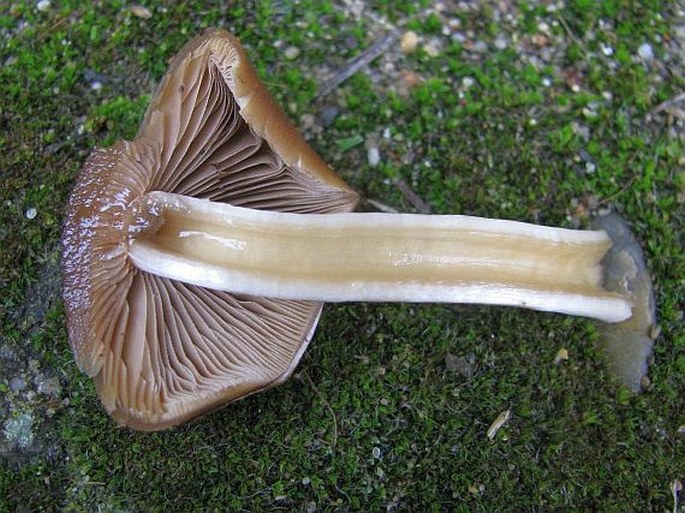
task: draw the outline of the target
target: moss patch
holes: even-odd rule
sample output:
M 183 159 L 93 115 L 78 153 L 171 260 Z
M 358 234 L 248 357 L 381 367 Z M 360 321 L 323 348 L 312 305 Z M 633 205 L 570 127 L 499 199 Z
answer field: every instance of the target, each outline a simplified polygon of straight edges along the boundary
M 3 419 L 32 419 L 31 429 L 41 448 L 0 461 L 0 510 L 250 510 L 604 510 L 671 510 L 671 482 L 685 479 L 683 416 L 685 340 L 682 318 L 685 267 L 682 256 L 685 191 L 683 125 L 667 102 L 685 86 L 678 43 L 684 21 L 670 4 L 572 1 L 557 9 L 534 1 L 515 7 L 468 7 L 444 1 L 442 11 L 425 2 L 355 3 L 302 1 L 149 6 L 151 17 L 143 18 L 125 2 L 17 2 L 0 16 L 0 90 L 0 171 L 3 187 L 0 208 L 0 351 L 14 351 L 14 363 L 0 368 Z M 191 36 L 208 26 L 225 27 L 240 35 L 266 83 L 323 157 L 367 198 L 405 212 L 417 208 L 398 181 L 410 188 L 434 213 L 463 213 L 582 228 L 590 211 L 612 207 L 628 219 L 644 248 L 655 285 L 661 330 L 648 392 L 635 398 L 617 385 L 592 346 L 598 334 L 589 321 L 517 310 L 411 305 L 328 305 L 310 350 L 290 382 L 170 433 L 144 434 L 117 429 L 100 408 L 89 379 L 78 372 L 70 354 L 55 280 L 62 209 L 71 186 L 90 148 L 134 135 L 147 102 L 169 59 Z M 322 85 L 392 28 L 418 32 L 417 52 L 405 56 L 397 43 L 325 97 L 316 96 Z M 9 385 L 18 375 L 58 380 L 57 398 L 41 393 L 34 379 L 17 391 Z M 509 408 L 512 417 L 491 442 L 485 434 L 492 421 Z M 380 164 L 371 166 L 366 156 L 370 146 L 379 149 Z M 468 363 L 468 374 L 445 362 L 448 356 Z M 560 348 L 568 349 L 568 361 L 553 363 Z M 294 59 L 283 57 L 290 46 L 300 50 Z

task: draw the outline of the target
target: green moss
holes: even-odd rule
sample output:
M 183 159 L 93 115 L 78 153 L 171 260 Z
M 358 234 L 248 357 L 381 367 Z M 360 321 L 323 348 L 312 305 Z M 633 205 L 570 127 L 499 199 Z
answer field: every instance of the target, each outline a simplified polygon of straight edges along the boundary
M 318 151 L 363 195 L 407 212 L 415 208 L 389 178 L 401 178 L 438 213 L 463 213 L 569 226 L 575 206 L 591 198 L 620 211 L 630 222 L 645 251 L 655 284 L 661 329 L 650 374 L 653 389 L 640 397 L 631 396 L 612 379 L 593 345 L 598 331 L 586 320 L 516 310 L 438 305 L 327 305 L 316 337 L 292 380 L 278 388 L 247 399 L 188 426 L 167 433 L 144 434 L 116 428 L 99 406 L 91 380 L 76 370 L 66 337 L 62 307 L 56 299 L 39 319 L 25 314 L 49 274 L 55 274 L 62 209 L 79 168 L 92 147 L 134 136 L 148 100 L 169 59 L 192 35 L 208 26 L 226 26 L 239 33 L 263 78 L 290 113 L 319 115 L 322 105 L 313 103 L 323 67 L 339 68 L 383 33 L 367 15 L 357 19 L 343 12 L 338 2 L 257 2 L 255 6 L 181 3 L 153 8 L 150 20 L 136 17 L 125 2 L 56 2 L 43 14 L 30 3 L 17 3 L 0 20 L 6 35 L 0 54 L 0 147 L 3 198 L 0 207 L 0 329 L 2 344 L 28 348 L 37 359 L 59 372 L 68 404 L 54 416 L 54 449 L 21 462 L 0 462 L 0 511 L 22 508 L 34 511 L 303 510 L 315 503 L 318 510 L 574 510 L 639 511 L 672 509 L 669 483 L 685 475 L 684 441 L 679 434 L 685 381 L 685 335 L 682 322 L 685 266 L 682 257 L 683 146 L 646 115 L 684 86 L 675 72 L 667 82 L 654 81 L 655 69 L 633 59 L 641 42 L 648 41 L 661 56 L 660 37 L 667 33 L 668 6 L 657 3 L 572 1 L 555 14 L 532 2 L 515 10 L 522 38 L 533 36 L 543 18 L 566 46 L 559 62 L 538 67 L 523 61 L 513 45 L 476 56 L 463 44 L 447 40 L 438 55 L 399 56 L 398 69 L 414 71 L 423 80 L 406 95 L 358 73 L 321 102 L 339 109 L 338 117 L 312 141 Z M 499 29 L 481 12 L 425 15 L 430 2 L 375 2 L 373 11 L 426 37 L 439 37 L 446 17 L 458 18 L 463 32 L 472 30 L 489 45 Z M 363 142 L 389 128 L 390 139 L 378 138 L 383 161 L 378 168 L 367 167 Z M 490 423 L 507 408 L 513 416 L 492 442 L 485 436 Z M 447 354 L 472 362 L 469 377 L 447 369 Z M 288 62 L 280 55 L 291 44 L 302 50 L 297 60 Z M 581 89 L 573 93 L 565 82 L 569 73 L 579 73 Z M 615 54 L 609 60 L 598 51 L 600 43 L 611 44 Z M 553 364 L 559 348 L 568 349 L 569 361 Z M 92 89 L 90 75 L 101 78 L 102 89 Z M 597 30 L 600 18 L 616 30 Z

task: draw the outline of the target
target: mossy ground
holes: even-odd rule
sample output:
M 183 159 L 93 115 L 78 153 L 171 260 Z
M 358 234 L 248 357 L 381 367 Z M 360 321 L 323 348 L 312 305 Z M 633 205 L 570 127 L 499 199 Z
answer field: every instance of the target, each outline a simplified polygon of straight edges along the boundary
M 45 438 L 44 450 L 0 462 L 0 511 L 406 510 L 411 511 L 479 510 L 488 511 L 552 510 L 663 511 L 673 508 L 672 483 L 685 480 L 685 334 L 682 311 L 685 294 L 683 249 L 685 180 L 682 123 L 659 106 L 684 90 L 682 61 L 674 57 L 677 6 L 669 3 L 571 0 L 555 11 L 532 2 L 509 8 L 443 3 L 444 11 L 432 9 L 428 2 L 377 2 L 355 9 L 337 2 L 179 2 L 151 9 L 147 20 L 127 2 L 54 2 L 44 10 L 22 1 L 0 10 L 0 174 L 2 178 L 0 214 L 0 330 L 2 345 L 58 374 L 63 389 L 53 416 L 34 428 Z M 173 53 L 204 27 L 226 27 L 241 36 L 266 83 L 323 156 L 365 197 L 406 212 L 417 207 L 397 183 L 407 184 L 435 213 L 465 213 L 563 226 L 584 225 L 592 208 L 614 208 L 629 220 L 643 246 L 654 281 L 661 330 L 648 392 L 634 397 L 613 380 L 592 344 L 598 335 L 591 321 L 503 308 L 363 304 L 327 306 L 316 337 L 291 381 L 170 433 L 144 434 L 117 428 L 100 408 L 90 380 L 76 370 L 67 342 L 58 287 L 58 242 L 64 202 L 90 148 L 134 135 L 150 95 Z M 398 42 L 387 54 L 322 99 L 315 96 L 328 71 L 338 69 L 386 33 L 388 25 L 417 32 L 422 39 L 416 54 L 401 55 Z M 509 408 L 512 417 L 491 442 L 485 434 L 493 419 Z M 459 373 L 444 361 L 449 354 L 468 362 L 471 373 Z M 377 146 L 383 159 L 377 168 L 368 165 L 366 147 Z M 559 366 L 553 362 L 559 349 L 567 348 L 570 358 Z M 283 59 L 284 48 L 300 49 L 295 59 Z M 8 395 L 10 375 L 0 375 L 2 392 Z M 639 48 L 646 41 L 654 55 L 650 61 Z M 19 394 L 3 408 L 22 408 Z

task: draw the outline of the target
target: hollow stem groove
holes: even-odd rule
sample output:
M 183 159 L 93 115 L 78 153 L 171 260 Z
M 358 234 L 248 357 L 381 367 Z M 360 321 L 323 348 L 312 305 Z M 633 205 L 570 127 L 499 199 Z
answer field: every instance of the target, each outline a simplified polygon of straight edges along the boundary
M 132 230 L 129 255 L 134 265 L 147 272 L 210 288 L 277 298 L 318 300 L 330 302 L 361 301 L 445 302 L 509 305 L 597 318 L 609 322 L 621 321 L 631 315 L 631 306 L 628 298 L 605 290 L 602 286 L 602 259 L 612 243 L 604 231 L 581 231 L 546 227 L 518 222 L 454 215 L 431 215 L 370 213 L 294 214 L 253 210 L 168 193 L 154 192 L 139 200 L 136 229 Z

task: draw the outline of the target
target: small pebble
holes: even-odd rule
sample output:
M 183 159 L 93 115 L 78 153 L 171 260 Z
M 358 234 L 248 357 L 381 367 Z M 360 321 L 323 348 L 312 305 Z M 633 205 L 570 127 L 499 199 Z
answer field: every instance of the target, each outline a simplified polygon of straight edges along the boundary
M 639 46 L 638 51 L 638 56 L 645 62 L 649 62 L 653 60 L 654 56 L 653 50 L 652 46 L 648 43 L 644 43 Z
M 604 55 L 608 57 L 614 54 L 614 50 L 611 46 L 603 44 L 600 44 L 600 47 L 603 54 Z
M 447 21 L 447 25 L 451 31 L 453 31 L 461 27 L 462 24 L 461 19 L 457 18 L 451 18 Z
M 466 35 L 462 32 L 457 32 L 451 35 L 451 37 L 454 42 L 456 42 L 460 44 L 465 43 L 467 39 Z
M 373 458 L 376 459 L 380 459 L 381 455 L 381 451 L 380 448 L 376 447 L 374 447 L 372 451 Z
M 12 392 L 19 392 L 26 388 L 27 384 L 26 380 L 22 376 L 18 376 L 12 378 L 9 383 L 9 387 Z
M 476 53 L 483 53 L 487 52 L 488 48 L 487 44 L 484 41 L 480 40 L 475 42 L 471 48 L 471 52 L 472 51 Z
M 308 114 L 303 114 L 300 118 L 300 126 L 303 131 L 307 131 L 312 129 L 314 127 L 315 123 L 315 118 L 312 114 L 306 113 Z
M 0 359 L 8 361 L 12 360 L 16 358 L 16 352 L 13 348 L 8 345 L 4 345 L 0 347 Z M 8 206 L 12 204 L 10 203 L 9 202 Z
M 507 41 L 505 37 L 500 35 L 495 38 L 494 43 L 495 48 L 499 50 L 503 50 L 507 48 Z
M 439 51 L 437 47 L 434 43 L 429 43 L 425 45 L 424 45 L 423 49 L 429 57 L 434 58 L 438 56 L 439 55 Z
M 32 444 L 34 437 L 32 430 L 34 418 L 32 413 L 22 413 L 8 419 L 5 423 L 4 430 L 4 435 L 6 440 L 11 447 L 27 448 Z
M 54 398 L 58 397 L 60 393 L 60 385 L 59 380 L 55 377 L 51 378 L 45 379 L 36 379 L 38 391 L 41 394 Z
M 675 38 L 679 39 L 680 40 L 685 40 L 685 24 L 680 24 L 682 25 L 676 25 L 672 30 Z
M 334 106 L 326 106 L 321 113 L 321 122 L 324 127 L 328 127 L 333 124 L 339 113 L 338 107 Z
M 549 46 L 550 47 L 546 47 L 542 48 L 540 52 L 541 60 L 546 63 L 551 61 L 554 55 L 554 52 L 553 47 Z
M 422 79 L 420 75 L 413 71 L 409 70 L 404 70 L 401 75 L 402 81 L 401 85 L 408 90 L 413 87 L 420 83 Z
M 377 167 L 380 162 L 380 153 L 378 147 L 372 146 L 367 150 L 367 154 L 368 162 L 371 167 Z
M 418 38 L 417 34 L 413 31 L 406 31 L 403 35 L 400 41 L 400 46 L 402 53 L 406 54 L 410 54 L 415 52 L 418 44 Z
M 301 481 L 302 485 L 306 486 L 310 484 L 311 483 L 311 479 L 308 477 L 304 477 Z
M 37 10 L 40 12 L 46 12 L 51 6 L 51 2 L 48 0 L 40 0 L 36 5 Z
M 581 137 L 585 141 L 589 140 L 590 136 L 590 131 L 589 127 L 580 124 L 575 121 L 571 122 L 571 126 L 573 133 Z
M 587 118 L 593 118 L 597 117 L 597 112 L 594 110 L 588 107 L 583 107 L 582 111 L 583 115 Z
M 294 46 L 290 46 L 285 50 L 284 55 L 288 60 L 293 60 L 297 58 L 300 54 L 300 49 Z
M 30 220 L 32 220 L 36 218 L 37 214 L 37 210 L 34 208 L 29 208 L 25 213 L 25 217 Z

